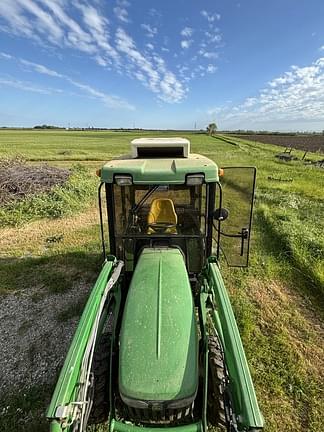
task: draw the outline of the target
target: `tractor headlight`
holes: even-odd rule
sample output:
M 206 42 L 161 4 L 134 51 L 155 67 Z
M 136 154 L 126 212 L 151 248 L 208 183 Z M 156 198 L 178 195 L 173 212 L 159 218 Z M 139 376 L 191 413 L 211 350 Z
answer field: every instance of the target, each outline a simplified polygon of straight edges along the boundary
M 204 180 L 204 174 L 195 174 L 191 175 L 187 175 L 186 179 L 186 183 L 188 186 L 192 186 L 199 185 L 203 184 Z
M 132 185 L 132 176 L 126 175 L 115 175 L 114 179 L 115 179 L 116 184 L 120 186 L 125 186 Z

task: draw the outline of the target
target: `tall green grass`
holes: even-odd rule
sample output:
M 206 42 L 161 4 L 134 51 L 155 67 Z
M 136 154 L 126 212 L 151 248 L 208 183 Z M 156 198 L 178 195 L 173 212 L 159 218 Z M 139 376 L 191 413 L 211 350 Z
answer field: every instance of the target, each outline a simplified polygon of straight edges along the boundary
M 315 289 L 324 294 L 324 237 L 319 235 L 319 225 L 322 226 L 322 221 L 311 215 L 312 211 L 321 209 L 324 210 L 323 204 L 318 205 L 319 209 L 313 203 L 309 203 L 305 210 L 305 203 L 301 200 L 296 200 L 295 196 L 291 196 L 287 199 L 292 200 L 299 210 L 299 212 L 295 211 L 288 207 L 275 207 L 268 204 L 261 204 L 257 210 L 257 215 L 260 224 L 263 224 L 273 238 L 277 239 L 278 247 L 278 256 L 284 260 L 288 260 L 298 273 L 305 278 L 308 282 L 310 290 Z M 306 210 L 309 210 L 309 214 L 305 217 Z

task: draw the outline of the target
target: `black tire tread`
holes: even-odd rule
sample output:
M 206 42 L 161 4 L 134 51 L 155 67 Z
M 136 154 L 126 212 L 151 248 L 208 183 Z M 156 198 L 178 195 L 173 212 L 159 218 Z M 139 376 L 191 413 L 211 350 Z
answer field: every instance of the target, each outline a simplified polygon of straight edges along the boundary
M 102 335 L 94 353 L 92 371 L 94 376 L 93 403 L 88 424 L 97 424 L 105 422 L 108 418 L 109 410 L 109 397 L 108 393 L 109 387 L 110 352 L 111 342 L 111 333 L 106 333 Z
M 209 336 L 208 346 L 209 350 L 209 357 L 208 362 L 209 366 L 208 393 L 208 403 L 207 408 L 208 420 L 210 424 L 223 430 L 227 427 L 224 399 L 224 381 L 226 376 L 224 358 L 222 349 L 219 340 L 217 336 Z

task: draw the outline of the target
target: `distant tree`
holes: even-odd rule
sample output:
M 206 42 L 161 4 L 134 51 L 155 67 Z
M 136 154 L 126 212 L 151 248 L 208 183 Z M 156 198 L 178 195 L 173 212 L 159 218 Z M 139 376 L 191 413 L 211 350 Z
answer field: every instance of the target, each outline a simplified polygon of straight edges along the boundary
M 42 125 L 38 125 L 34 126 L 34 129 L 61 129 L 60 127 L 51 125 L 44 124 Z
M 207 134 L 211 136 L 215 134 L 217 130 L 217 126 L 216 123 L 210 123 L 207 127 Z

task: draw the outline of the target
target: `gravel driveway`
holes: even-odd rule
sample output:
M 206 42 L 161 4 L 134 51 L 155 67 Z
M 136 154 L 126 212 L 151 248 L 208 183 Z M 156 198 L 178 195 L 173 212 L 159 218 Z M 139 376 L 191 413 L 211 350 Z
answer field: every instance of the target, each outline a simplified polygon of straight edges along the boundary
M 17 294 L 11 294 L 0 298 L 0 332 L 1 336 L 0 353 L 0 369 L 1 373 L 0 388 L 0 397 L 4 396 L 17 390 L 28 390 L 31 386 L 46 384 L 54 379 L 62 366 L 77 325 L 79 321 L 79 316 L 64 321 L 59 314 L 79 300 L 88 296 L 89 284 L 79 283 L 64 293 L 42 295 L 41 289 L 25 290 L 21 291 Z

